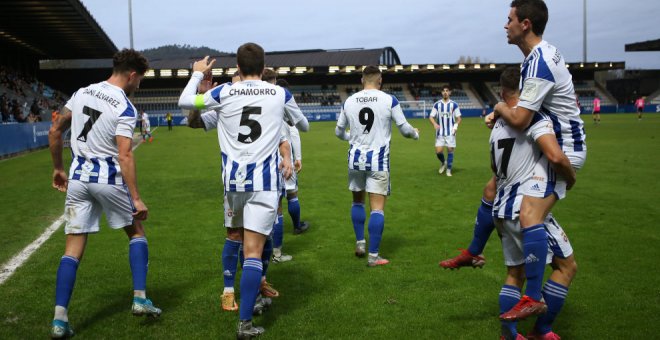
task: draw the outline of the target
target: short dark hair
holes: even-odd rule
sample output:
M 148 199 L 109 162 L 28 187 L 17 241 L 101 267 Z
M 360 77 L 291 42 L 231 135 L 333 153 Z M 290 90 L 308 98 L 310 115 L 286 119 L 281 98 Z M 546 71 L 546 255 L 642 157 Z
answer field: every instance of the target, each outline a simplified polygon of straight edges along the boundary
M 372 65 L 369 65 L 365 67 L 362 72 L 364 76 L 376 75 L 380 75 L 381 73 L 380 69 L 376 66 Z
M 451 89 L 450 85 L 446 84 L 442 86 L 442 90 L 447 89 L 450 91 L 452 91 L 452 87 Z
M 262 76 L 262 80 L 266 82 L 272 82 L 276 80 L 277 78 L 277 74 L 274 70 L 266 68 L 266 69 L 263 70 Z
M 504 91 L 508 92 L 515 91 L 519 91 L 520 77 L 521 73 L 519 67 L 508 67 L 504 69 L 500 77 L 500 85 Z
M 277 85 L 281 87 L 286 88 L 288 89 L 290 85 L 289 84 L 285 79 L 280 79 L 282 78 L 278 79 L 277 78 L 276 85 Z
M 364 81 L 369 82 L 374 82 L 379 76 L 380 78 L 382 73 L 381 73 L 380 69 L 376 66 L 372 65 L 368 65 L 363 69 L 362 73 Z
M 147 59 L 140 53 L 132 49 L 123 49 L 113 55 L 113 73 L 118 73 L 129 72 L 134 71 L 141 75 L 144 75 L 149 67 Z
M 262 47 L 255 43 L 245 43 L 238 48 L 237 53 L 237 63 L 240 69 L 241 74 L 246 75 L 252 75 L 261 76 L 264 69 L 265 59 L 265 55 L 264 51 Z
M 548 8 L 543 0 L 512 0 L 510 7 L 512 8 L 516 7 L 516 16 L 518 17 L 518 21 L 522 21 L 525 19 L 529 19 L 532 24 L 532 30 L 537 36 L 541 36 L 544 32 L 548 19 Z

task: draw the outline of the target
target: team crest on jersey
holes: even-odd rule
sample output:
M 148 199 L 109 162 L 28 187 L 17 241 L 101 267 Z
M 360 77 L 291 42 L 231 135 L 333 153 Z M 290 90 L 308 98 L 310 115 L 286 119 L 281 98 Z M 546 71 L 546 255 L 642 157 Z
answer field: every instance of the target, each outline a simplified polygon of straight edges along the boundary
M 242 170 L 237 170 L 234 180 L 230 180 L 230 184 L 235 185 L 248 185 L 252 184 L 252 180 L 246 180 L 246 175 L 245 171 L 241 169 Z

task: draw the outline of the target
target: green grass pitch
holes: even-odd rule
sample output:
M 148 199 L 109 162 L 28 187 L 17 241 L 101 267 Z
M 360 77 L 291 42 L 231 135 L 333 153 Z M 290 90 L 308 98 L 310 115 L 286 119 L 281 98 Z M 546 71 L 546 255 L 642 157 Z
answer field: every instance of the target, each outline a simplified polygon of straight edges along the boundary
M 380 252 L 392 262 L 385 267 L 367 268 L 366 261 L 353 256 L 354 237 L 349 215 L 351 196 L 347 188 L 346 143 L 333 136 L 334 122 L 312 123 L 310 133 L 302 134 L 303 171 L 300 175 L 300 198 L 303 219 L 312 223 L 309 232 L 295 237 L 286 211 L 284 251 L 295 256 L 292 262 L 270 265 L 268 278 L 282 294 L 268 312 L 254 321 L 267 329 L 263 339 L 495 339 L 499 337 L 498 294 L 505 274 L 499 240 L 493 235 L 484 253 L 488 261 L 483 270 L 463 269 L 451 272 L 440 269 L 436 263 L 468 245 L 483 186 L 489 178 L 488 132 L 479 119 L 467 118 L 459 131 L 453 177 L 437 175 L 438 162 L 433 151 L 433 131 L 427 120 L 410 120 L 421 133 L 420 141 L 406 140 L 393 128 L 391 163 L 392 192 L 385 209 L 385 230 Z M 91 236 L 78 275 L 68 315 L 80 339 L 115 339 L 119 338 L 184 339 L 233 338 L 238 315 L 221 311 L 219 300 L 223 284 L 220 257 L 225 234 L 222 224 L 222 189 L 220 179 L 220 159 L 216 134 L 179 127 L 170 132 L 161 127 L 154 133 L 154 142 L 140 146 L 136 151 L 140 191 L 151 212 L 147 222 L 150 257 L 148 295 L 164 311 L 160 320 L 135 319 L 130 313 L 131 285 L 126 234 L 102 226 L 101 233 Z M 602 125 L 595 128 L 585 114 L 588 150 L 586 166 L 579 171 L 577 185 L 553 211 L 574 246 L 579 271 L 554 329 L 565 339 L 641 339 L 660 335 L 659 233 L 660 115 L 648 115 L 639 123 L 634 115 L 602 115 Z M 47 149 L 0 162 L 0 264 L 31 242 L 63 212 L 64 195 L 50 188 L 51 162 Z M 55 275 L 64 247 L 64 235 L 61 228 L 0 288 L 0 339 L 46 338 L 53 310 Z M 525 335 L 533 323 L 529 319 L 519 327 Z

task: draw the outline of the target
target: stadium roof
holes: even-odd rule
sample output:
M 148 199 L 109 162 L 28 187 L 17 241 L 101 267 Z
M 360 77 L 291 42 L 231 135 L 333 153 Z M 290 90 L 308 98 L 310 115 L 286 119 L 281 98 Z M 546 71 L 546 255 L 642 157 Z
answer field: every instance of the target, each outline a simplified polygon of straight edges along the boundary
M 79 0 L 1 0 L 0 5 L 0 40 L 4 41 L 9 44 L 29 50 L 41 58 L 58 59 L 87 58 L 110 58 L 118 49 Z
M 660 39 L 655 39 L 657 40 L 649 40 L 647 41 L 628 44 L 625 45 L 625 51 L 627 52 L 650 51 L 660 51 Z
M 399 64 L 400 62 L 398 55 L 392 47 L 386 47 L 375 49 L 354 49 L 324 50 L 320 49 L 266 52 L 266 65 L 270 67 L 291 67 L 303 65 L 310 67 L 348 66 L 355 65 L 385 65 L 389 66 Z M 154 69 L 170 69 L 190 68 L 194 59 L 182 58 L 184 59 L 172 59 L 150 60 L 150 67 Z M 214 57 L 216 60 L 215 66 L 219 68 L 231 68 L 236 66 L 236 54 L 227 54 Z

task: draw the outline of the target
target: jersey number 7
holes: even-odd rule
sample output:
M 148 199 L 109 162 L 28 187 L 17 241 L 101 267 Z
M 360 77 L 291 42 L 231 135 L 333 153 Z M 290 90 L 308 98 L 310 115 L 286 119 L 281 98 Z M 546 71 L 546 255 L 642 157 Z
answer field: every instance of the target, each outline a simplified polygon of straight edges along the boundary
M 77 140 L 85 143 L 87 139 L 87 135 L 91 129 L 102 113 L 102 112 L 91 108 L 87 106 L 84 106 L 82 113 L 85 115 L 89 116 L 89 118 L 85 124 L 80 134 L 77 138 Z

